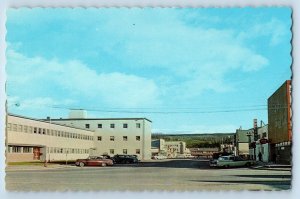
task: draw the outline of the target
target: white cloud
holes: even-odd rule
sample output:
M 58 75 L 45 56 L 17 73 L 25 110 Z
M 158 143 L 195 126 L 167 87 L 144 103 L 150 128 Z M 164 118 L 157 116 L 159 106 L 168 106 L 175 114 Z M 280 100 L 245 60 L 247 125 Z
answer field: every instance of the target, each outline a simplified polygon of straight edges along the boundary
M 62 104 L 52 100 L 54 99 L 59 100 L 76 96 L 76 102 L 90 100 L 94 102 L 93 106 L 99 107 L 103 106 L 118 107 L 137 107 L 147 105 L 153 105 L 159 103 L 158 97 L 159 93 L 156 84 L 151 80 L 141 77 L 119 73 L 98 73 L 79 61 L 70 61 L 63 63 L 56 60 L 49 60 L 39 57 L 31 58 L 9 49 L 7 53 L 8 91 L 10 88 L 12 93 L 16 87 L 24 105 L 29 104 L 36 106 L 40 106 L 52 104 Z M 51 96 L 52 92 L 55 96 Z

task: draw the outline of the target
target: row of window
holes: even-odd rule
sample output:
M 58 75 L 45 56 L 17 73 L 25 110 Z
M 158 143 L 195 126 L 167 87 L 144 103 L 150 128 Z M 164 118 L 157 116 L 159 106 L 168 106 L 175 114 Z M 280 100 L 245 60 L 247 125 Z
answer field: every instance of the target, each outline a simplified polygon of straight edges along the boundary
M 123 128 L 128 128 L 128 124 L 127 123 L 123 123 Z M 141 128 L 141 124 L 140 123 L 136 123 L 136 128 Z M 111 125 L 110 123 L 110 128 L 115 128 L 116 125 L 113 123 Z M 85 128 L 89 128 L 88 129 L 90 128 L 90 124 L 85 124 Z M 103 124 L 98 124 L 98 128 L 103 128 Z
M 47 153 L 64 154 L 89 154 L 89 149 L 85 149 L 69 148 L 50 147 L 47 147 Z M 33 153 L 33 147 L 29 147 L 13 146 L 9 146 L 8 149 L 8 153 Z M 115 154 L 115 149 L 110 149 L 109 151 L 111 155 Z M 123 149 L 123 154 L 128 154 L 128 150 L 127 149 Z M 140 149 L 136 149 L 135 152 L 136 154 L 140 154 Z
M 94 137 L 92 136 L 76 133 L 72 133 L 63 131 L 53 130 L 42 128 L 34 127 L 25 125 L 21 125 L 8 123 L 7 126 L 7 130 L 18 131 L 16 132 L 32 133 L 36 134 L 54 136 L 61 137 L 78 139 L 87 140 L 94 140 Z
M 47 153 L 51 153 L 66 154 L 89 154 L 89 149 L 85 149 L 71 148 L 64 148 L 52 147 L 48 147 L 47 149 Z
M 12 147 L 8 147 L 8 153 L 33 153 L 33 148 L 31 147 L 22 147 L 14 146 Z
M 115 150 L 113 149 L 111 149 L 109 150 L 111 155 L 115 154 Z M 128 154 L 128 150 L 127 149 L 123 149 L 123 154 L 126 154 L 124 155 Z M 135 153 L 138 154 L 140 154 L 140 149 L 136 149 Z
M 110 141 L 115 141 L 115 136 L 110 136 Z M 128 136 L 123 136 L 123 141 L 128 141 Z M 97 136 L 97 140 L 100 141 L 102 141 L 102 136 Z M 140 136 L 136 136 L 136 141 L 140 141 L 141 137 L 140 139 Z
M 71 148 L 64 148 L 52 147 L 48 147 L 47 149 L 47 153 L 53 153 L 70 154 L 89 154 L 89 149 L 85 149 Z M 13 146 L 9 146 L 8 149 L 8 153 L 33 153 L 33 147 L 29 147 Z

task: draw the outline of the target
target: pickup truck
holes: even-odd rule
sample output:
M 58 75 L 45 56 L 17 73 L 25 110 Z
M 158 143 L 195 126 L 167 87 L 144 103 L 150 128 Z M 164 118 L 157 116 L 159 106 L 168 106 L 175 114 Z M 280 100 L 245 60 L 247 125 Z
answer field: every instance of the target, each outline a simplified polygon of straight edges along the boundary
M 210 166 L 213 167 L 223 167 L 227 168 L 232 167 L 241 167 L 245 166 L 248 167 L 254 165 L 255 165 L 256 162 L 253 160 L 246 160 L 238 156 L 222 156 L 215 160 L 211 160 L 210 162 Z

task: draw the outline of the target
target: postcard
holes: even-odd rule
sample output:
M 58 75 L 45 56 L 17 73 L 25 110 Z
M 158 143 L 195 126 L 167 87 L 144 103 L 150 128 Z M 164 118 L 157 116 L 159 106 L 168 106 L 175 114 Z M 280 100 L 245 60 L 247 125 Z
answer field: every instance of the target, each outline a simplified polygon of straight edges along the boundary
M 290 7 L 166 8 L 147 8 L 20 8 L 7 10 L 6 35 L 6 124 L 5 154 L 6 158 L 6 191 L 179 191 L 257 191 L 261 190 L 278 191 L 291 190 L 292 140 L 292 98 L 291 67 L 292 11 Z

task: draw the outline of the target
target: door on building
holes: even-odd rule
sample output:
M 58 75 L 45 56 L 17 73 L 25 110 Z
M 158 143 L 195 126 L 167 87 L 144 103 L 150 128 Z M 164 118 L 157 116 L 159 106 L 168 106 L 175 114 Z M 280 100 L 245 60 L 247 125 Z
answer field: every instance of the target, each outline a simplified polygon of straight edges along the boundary
M 38 147 L 33 147 L 33 159 L 36 160 L 40 160 L 40 154 L 41 156 L 40 148 Z

